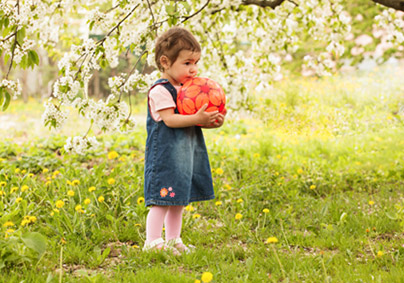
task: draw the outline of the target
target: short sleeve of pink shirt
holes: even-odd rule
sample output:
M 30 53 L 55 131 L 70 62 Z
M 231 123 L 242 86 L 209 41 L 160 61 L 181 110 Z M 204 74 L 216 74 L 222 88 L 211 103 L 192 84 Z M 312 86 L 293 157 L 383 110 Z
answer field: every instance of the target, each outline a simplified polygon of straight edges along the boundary
M 158 122 L 162 120 L 158 112 L 158 111 L 170 108 L 176 108 L 176 104 L 172 96 L 168 90 L 162 85 L 156 85 L 149 93 L 149 105 L 151 114 L 153 119 Z M 177 91 L 177 93 L 180 87 L 178 86 L 179 87 L 175 87 Z

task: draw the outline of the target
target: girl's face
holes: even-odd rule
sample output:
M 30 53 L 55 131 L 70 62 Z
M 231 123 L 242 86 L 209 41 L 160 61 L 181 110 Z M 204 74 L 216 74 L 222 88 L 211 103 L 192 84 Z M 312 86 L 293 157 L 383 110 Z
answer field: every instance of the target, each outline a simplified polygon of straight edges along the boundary
M 171 63 L 166 56 L 162 56 L 161 63 L 164 69 L 163 78 L 168 79 L 171 84 L 177 86 L 181 85 L 183 83 L 187 80 L 197 75 L 198 68 L 197 64 L 200 58 L 201 53 L 187 50 L 181 50 L 175 62 Z

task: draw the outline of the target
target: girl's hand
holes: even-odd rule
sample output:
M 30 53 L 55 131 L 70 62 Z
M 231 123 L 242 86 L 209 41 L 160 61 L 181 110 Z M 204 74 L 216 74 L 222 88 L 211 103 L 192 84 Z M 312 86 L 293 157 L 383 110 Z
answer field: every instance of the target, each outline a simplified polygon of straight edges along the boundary
M 215 123 L 215 122 L 221 114 L 217 111 L 209 112 L 205 112 L 208 106 L 208 104 L 204 104 L 198 111 L 198 112 L 194 114 L 196 118 L 197 124 L 205 125 L 209 125 Z
M 222 114 L 220 112 L 217 118 L 213 123 L 201 126 L 204 128 L 217 128 L 221 127 L 224 123 L 225 116 Z

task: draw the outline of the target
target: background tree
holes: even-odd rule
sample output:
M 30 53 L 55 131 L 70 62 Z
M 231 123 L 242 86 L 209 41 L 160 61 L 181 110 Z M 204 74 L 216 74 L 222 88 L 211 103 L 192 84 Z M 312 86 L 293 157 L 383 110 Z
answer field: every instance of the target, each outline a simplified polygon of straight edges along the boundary
M 260 92 L 266 90 L 273 80 L 280 79 L 283 73 L 283 63 L 302 58 L 304 74 L 327 75 L 342 67 L 372 56 L 382 62 L 386 53 L 398 57 L 402 56 L 404 38 L 403 1 L 367 1 L 363 0 L 343 6 L 343 1 L 335 0 L 321 1 L 317 0 L 303 1 L 261 1 L 255 0 L 221 1 L 215 0 L 195 1 L 107 0 L 94 3 L 76 0 L 62 1 L 13 1 L 1 0 L 0 5 L 0 50 L 6 66 L 0 86 L 0 105 L 4 111 L 9 104 L 12 96 L 17 97 L 22 92 L 19 80 L 10 76 L 12 68 L 29 68 L 39 64 L 38 50 L 44 49 L 57 64 L 59 75 L 54 84 L 51 98 L 45 103 L 46 107 L 43 117 L 45 125 L 56 129 L 62 126 L 68 116 L 64 106 L 72 106 L 86 119 L 91 121 L 90 129 L 82 136 L 68 139 L 65 149 L 81 153 L 97 144 L 96 139 L 89 136 L 93 126 L 103 131 L 127 131 L 134 127 L 135 122 L 131 116 L 132 94 L 146 92 L 148 87 L 158 76 L 158 72 L 145 71 L 145 67 L 153 65 L 154 38 L 172 25 L 181 25 L 191 30 L 201 42 L 203 51 L 200 73 L 208 77 L 214 77 L 224 88 L 228 96 L 230 109 L 248 108 L 249 103 L 248 90 L 253 87 Z M 89 95 L 92 76 L 108 68 L 115 70 L 121 65 L 119 57 L 124 62 L 129 62 L 127 69 L 112 75 L 108 80 L 109 93 L 105 100 L 94 100 Z M 370 32 L 360 38 L 355 29 L 363 21 L 374 23 Z M 351 15 L 349 11 L 355 10 L 357 2 L 364 6 L 372 5 L 371 13 Z M 376 6 L 374 2 L 385 6 Z

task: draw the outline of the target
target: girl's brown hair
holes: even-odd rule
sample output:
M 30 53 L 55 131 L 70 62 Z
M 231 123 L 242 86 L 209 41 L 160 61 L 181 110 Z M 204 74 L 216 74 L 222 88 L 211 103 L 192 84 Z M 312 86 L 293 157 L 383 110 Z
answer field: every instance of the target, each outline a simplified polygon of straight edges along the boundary
M 155 61 L 157 66 L 159 70 L 163 72 L 164 69 L 160 62 L 160 58 L 164 55 L 169 59 L 171 64 L 175 62 L 179 55 L 180 51 L 184 50 L 188 50 L 194 52 L 201 52 L 201 48 L 198 42 L 192 34 L 187 30 L 183 28 L 179 27 L 173 27 L 168 30 L 159 37 L 156 42 L 155 53 Z

